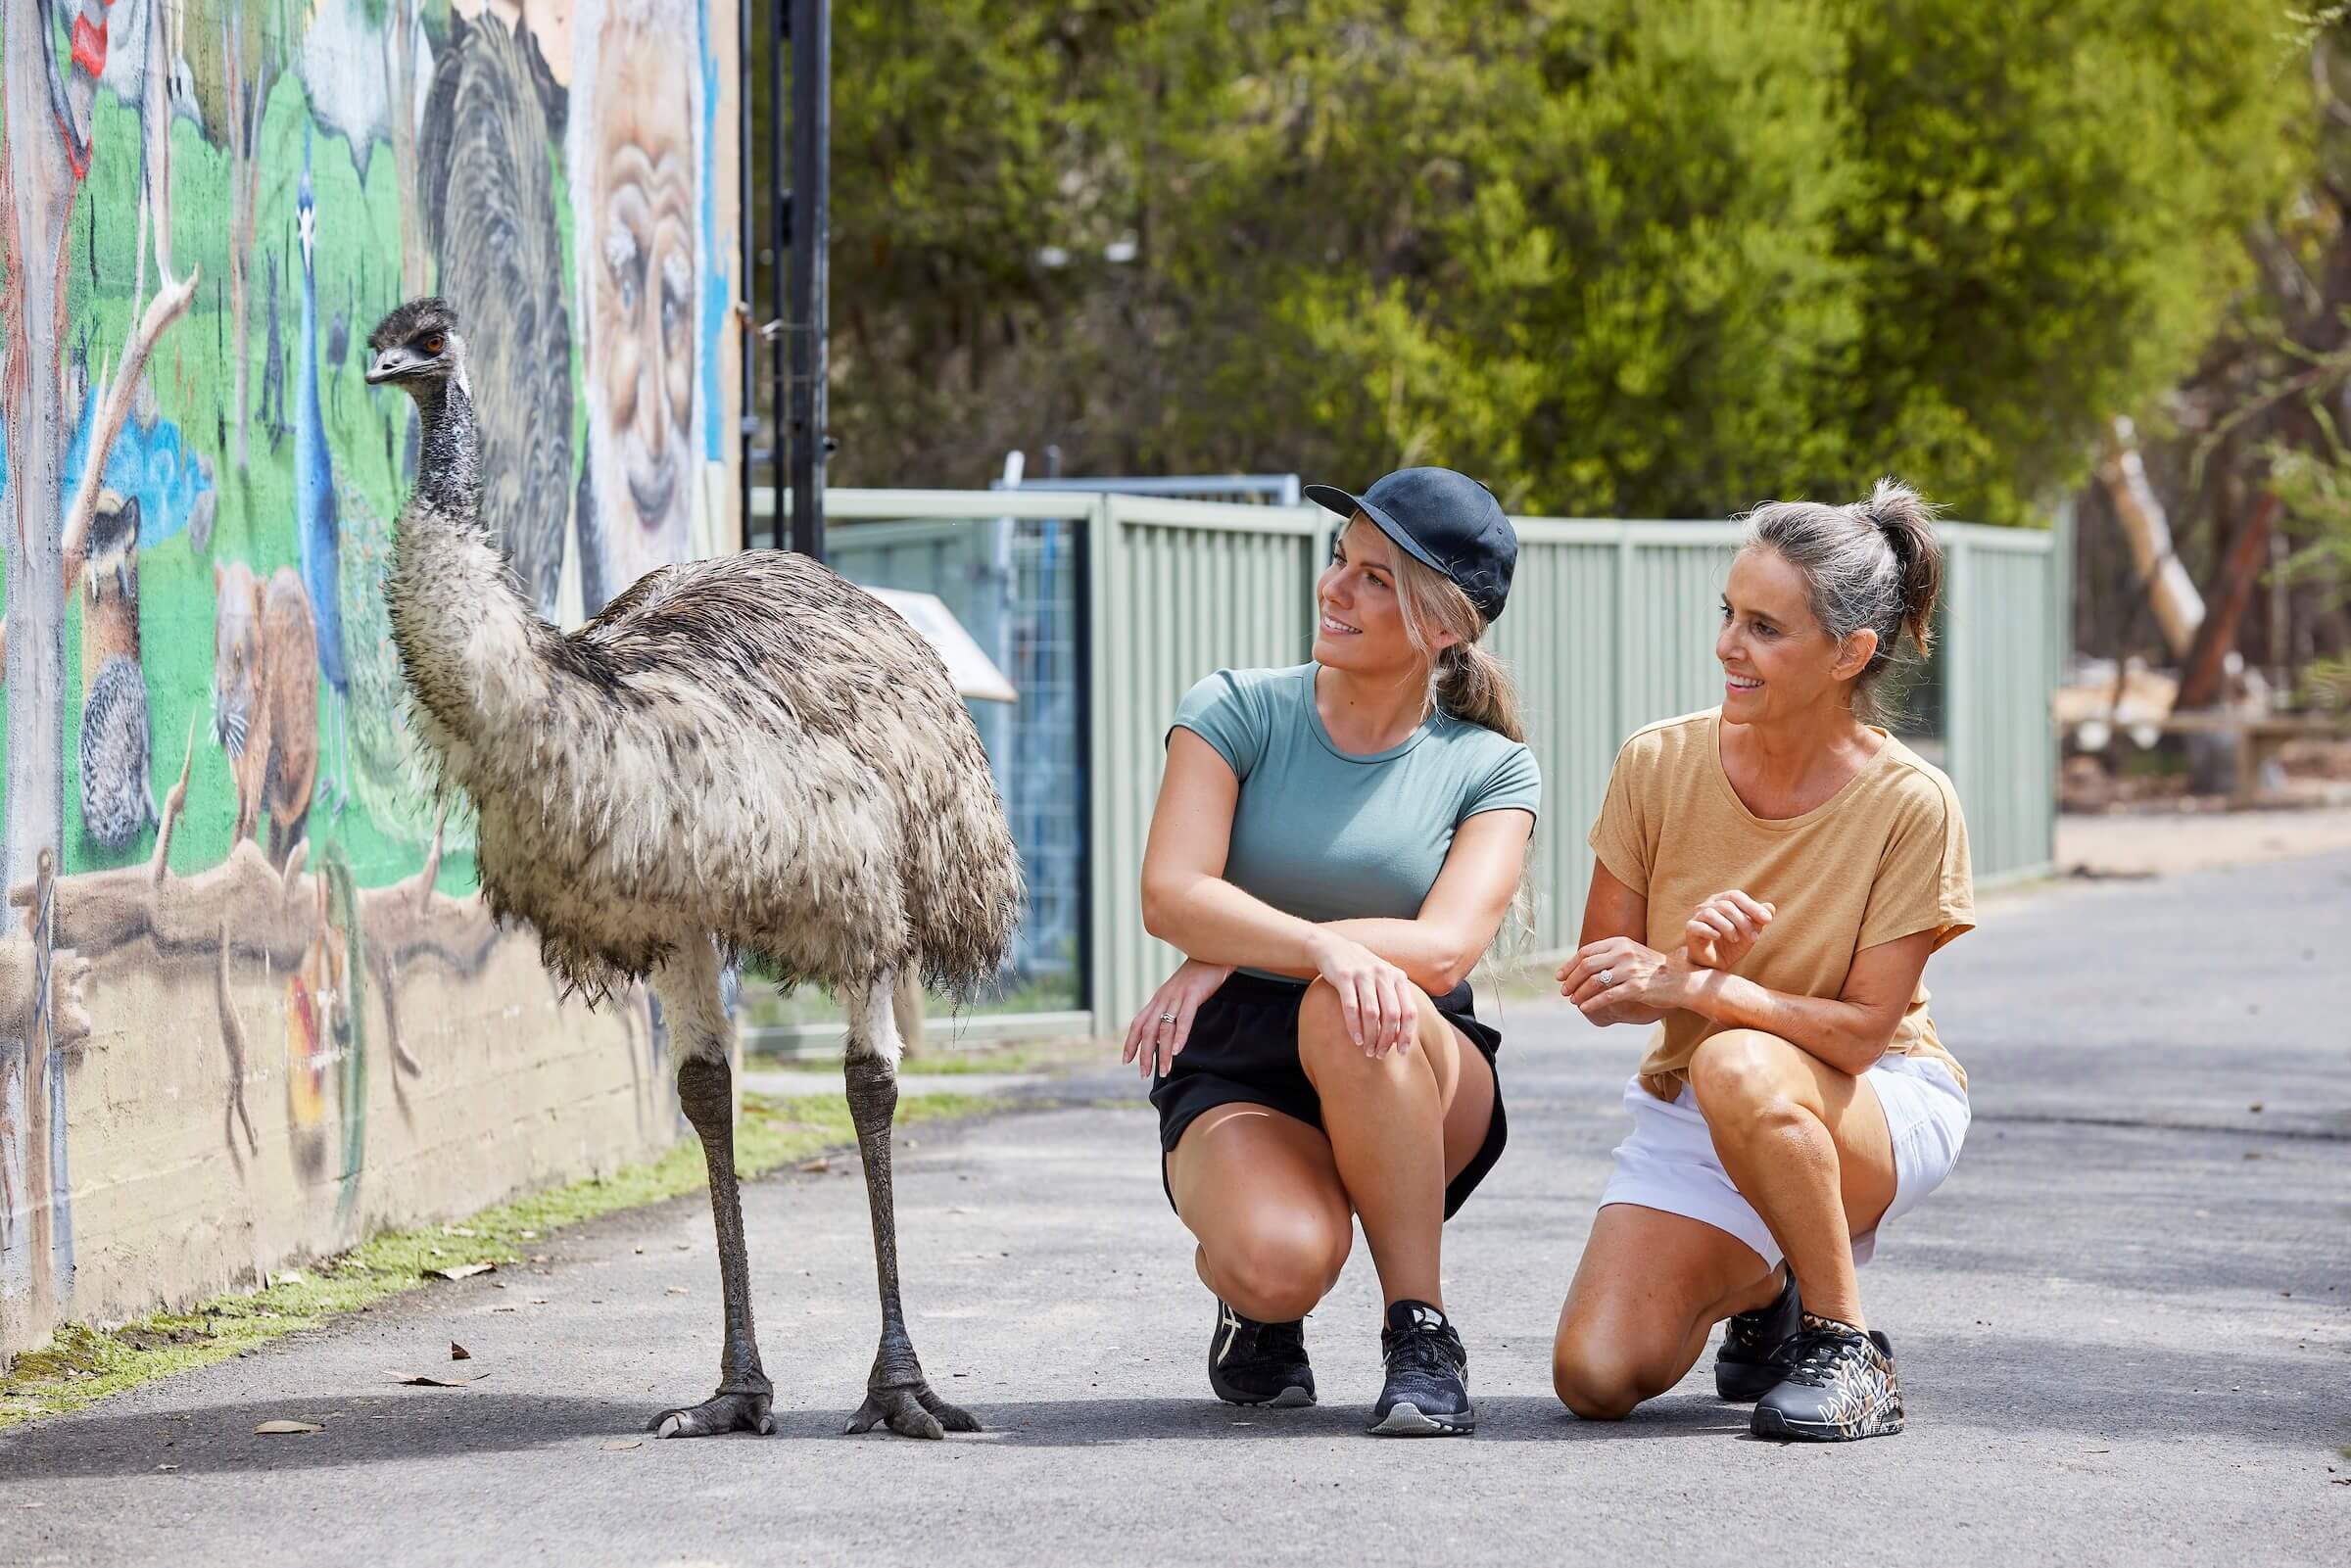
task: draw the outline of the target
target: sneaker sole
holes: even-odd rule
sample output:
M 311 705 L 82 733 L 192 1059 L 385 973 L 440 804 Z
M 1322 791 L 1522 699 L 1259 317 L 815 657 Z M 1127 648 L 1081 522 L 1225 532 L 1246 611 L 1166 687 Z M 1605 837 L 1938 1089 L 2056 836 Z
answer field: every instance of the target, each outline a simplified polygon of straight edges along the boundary
M 1737 1403 L 1753 1403 L 1784 1378 L 1786 1369 L 1776 1364 L 1736 1361 L 1727 1362 L 1718 1359 L 1714 1370 L 1718 1397 L 1725 1402 Z
M 1781 1412 L 1761 1405 L 1755 1411 L 1751 1427 L 1753 1436 L 1773 1440 L 1829 1443 L 1855 1441 L 1900 1433 L 1904 1426 L 1903 1417 L 1897 1413 L 1891 1419 L 1865 1424 L 1826 1424 L 1792 1421 Z
M 1252 1397 L 1233 1391 L 1212 1378 L 1212 1390 L 1222 1402 L 1238 1406 L 1256 1408 L 1298 1408 L 1312 1406 L 1318 1402 L 1314 1392 L 1302 1386 L 1294 1384 L 1284 1388 L 1279 1394 L 1269 1397 Z
M 1412 1402 L 1398 1402 L 1381 1421 L 1367 1428 L 1369 1435 L 1396 1437 L 1424 1437 L 1464 1436 L 1474 1433 L 1474 1410 L 1426 1414 Z

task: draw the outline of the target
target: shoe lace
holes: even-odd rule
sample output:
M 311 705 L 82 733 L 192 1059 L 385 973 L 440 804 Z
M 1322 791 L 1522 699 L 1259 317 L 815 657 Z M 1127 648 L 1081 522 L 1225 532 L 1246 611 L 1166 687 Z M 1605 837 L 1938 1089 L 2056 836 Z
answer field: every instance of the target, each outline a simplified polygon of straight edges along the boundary
M 1244 1319 L 1252 1331 L 1244 1341 L 1241 1350 L 1232 1359 L 1234 1369 L 1261 1367 L 1289 1367 L 1304 1359 L 1303 1320 L 1272 1323 Z
M 1795 1337 L 1792 1348 L 1791 1362 L 1785 1380 L 1812 1387 L 1827 1387 L 1841 1363 L 1858 1354 L 1862 1342 L 1847 1330 L 1804 1330 Z
M 1440 1377 L 1460 1377 L 1466 1359 L 1454 1336 L 1437 1327 L 1416 1327 L 1391 1336 L 1383 1347 L 1387 1373 L 1391 1379 L 1410 1372 Z

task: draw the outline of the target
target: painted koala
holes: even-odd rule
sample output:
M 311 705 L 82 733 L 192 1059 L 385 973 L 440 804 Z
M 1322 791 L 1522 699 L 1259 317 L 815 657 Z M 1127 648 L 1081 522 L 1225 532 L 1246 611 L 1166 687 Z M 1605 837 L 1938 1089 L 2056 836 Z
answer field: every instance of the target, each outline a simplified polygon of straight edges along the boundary
M 228 752 L 238 799 L 234 839 L 254 836 L 263 812 L 270 818 L 266 853 L 272 865 L 281 865 L 303 835 L 314 786 L 317 758 L 316 642 L 312 616 L 301 580 L 291 568 L 280 567 L 264 585 L 243 562 L 215 567 L 216 605 L 215 736 Z
M 148 699 L 141 667 L 137 552 L 140 525 L 139 501 L 108 490 L 98 496 L 81 575 L 82 600 L 81 639 L 83 701 L 79 737 L 79 793 L 84 831 L 101 846 L 119 851 L 159 820 L 150 779 L 151 741 Z

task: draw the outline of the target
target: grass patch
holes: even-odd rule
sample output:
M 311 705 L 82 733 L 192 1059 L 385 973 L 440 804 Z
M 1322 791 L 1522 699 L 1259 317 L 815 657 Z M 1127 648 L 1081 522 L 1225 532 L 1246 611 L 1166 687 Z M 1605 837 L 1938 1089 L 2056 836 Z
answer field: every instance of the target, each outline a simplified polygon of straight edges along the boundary
M 0 1430 L 39 1417 L 78 1409 L 122 1390 L 220 1361 L 293 1332 L 320 1326 L 333 1317 L 432 1283 L 425 1270 L 520 1260 L 562 1227 L 703 1189 L 706 1179 L 699 1142 L 689 1135 L 657 1159 L 491 1208 L 460 1221 L 384 1234 L 313 1266 L 277 1275 L 262 1291 L 219 1296 L 184 1313 L 157 1313 L 110 1331 L 73 1323 L 59 1328 L 48 1345 L 20 1354 L 0 1378 Z M 845 1100 L 840 1094 L 778 1097 L 746 1092 L 736 1135 L 737 1171 L 746 1179 L 855 1141 Z M 960 1117 L 1000 1107 L 998 1102 L 958 1094 L 933 1093 L 903 1096 L 896 1115 L 899 1125 Z
M 1092 1040 L 1073 1040 L 1048 1044 L 1031 1043 L 990 1046 L 933 1045 L 904 1057 L 899 1069 L 908 1076 L 1041 1073 L 1106 1060 L 1102 1045 Z M 763 1073 L 805 1073 L 838 1079 L 842 1071 L 838 1051 L 823 1057 L 799 1058 L 749 1057 L 745 1070 Z

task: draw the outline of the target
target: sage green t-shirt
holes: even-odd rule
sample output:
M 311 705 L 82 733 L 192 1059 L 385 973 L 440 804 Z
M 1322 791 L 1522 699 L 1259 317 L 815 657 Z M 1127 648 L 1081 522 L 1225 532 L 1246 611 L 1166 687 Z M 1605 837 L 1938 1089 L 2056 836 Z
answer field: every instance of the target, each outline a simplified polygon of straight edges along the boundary
M 1314 696 L 1316 664 L 1296 668 L 1222 671 L 1199 682 L 1179 704 L 1171 727 L 1190 730 L 1228 763 L 1240 784 L 1223 878 L 1273 908 L 1309 921 L 1415 918 L 1441 872 L 1459 826 L 1472 816 L 1500 809 L 1539 810 L 1542 782 L 1529 748 L 1482 727 L 1437 712 L 1397 746 L 1369 755 L 1342 752 L 1322 725 Z

